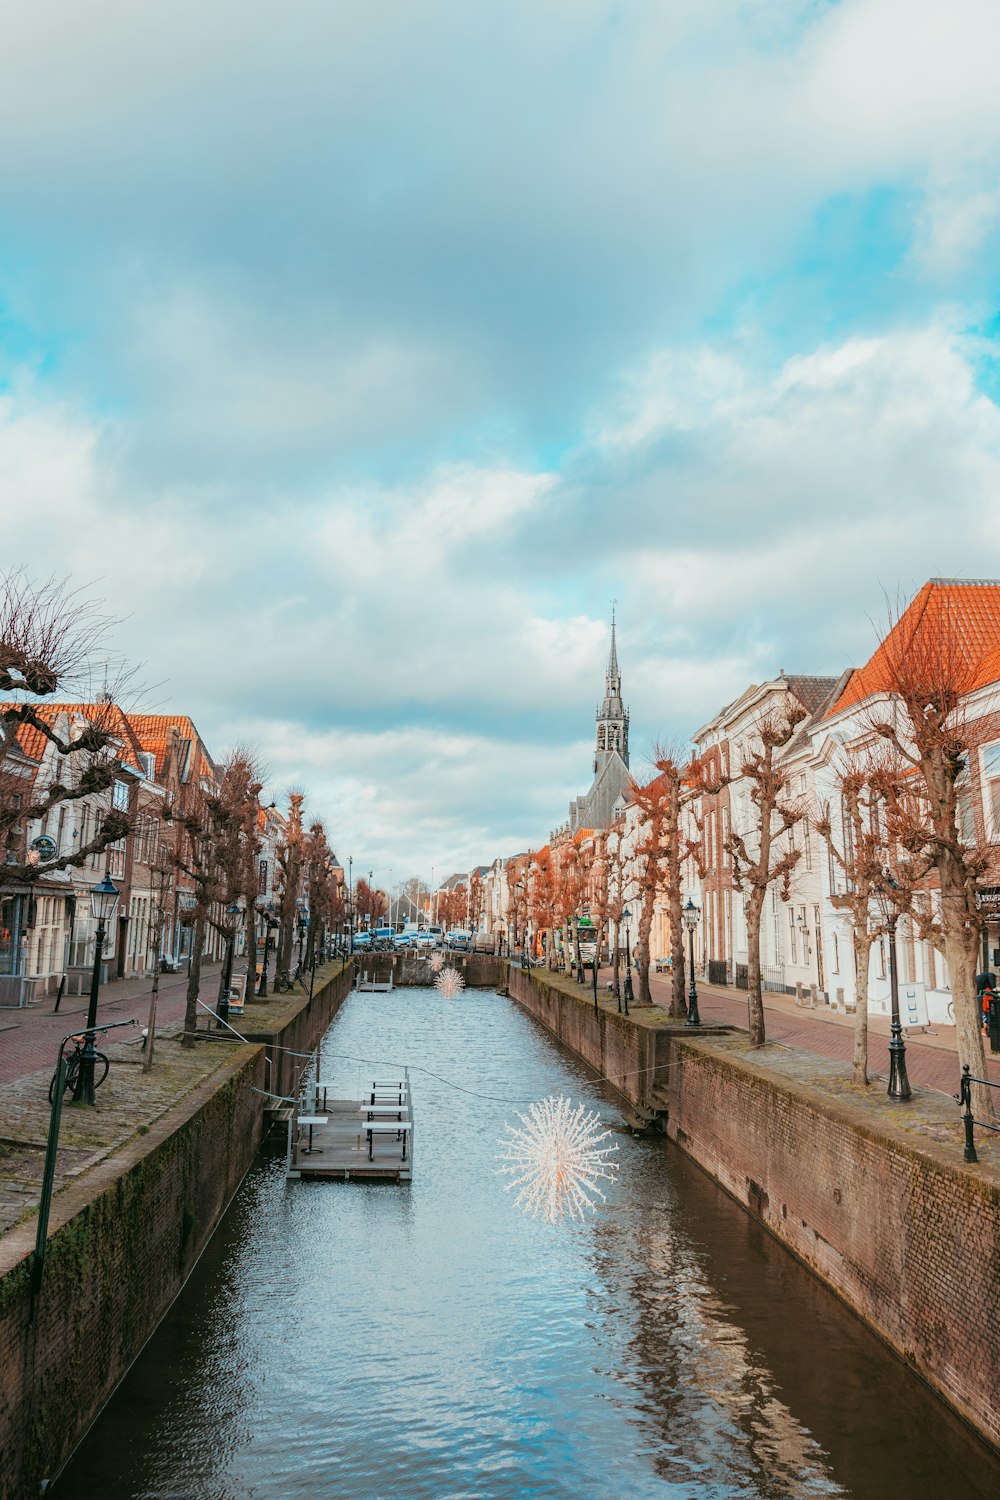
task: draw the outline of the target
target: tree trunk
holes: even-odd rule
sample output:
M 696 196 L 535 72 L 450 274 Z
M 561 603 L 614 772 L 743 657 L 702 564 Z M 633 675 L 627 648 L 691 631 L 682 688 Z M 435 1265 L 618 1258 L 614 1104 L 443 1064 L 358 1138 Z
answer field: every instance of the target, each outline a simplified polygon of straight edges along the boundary
M 687 1016 L 687 1007 L 685 977 L 686 957 L 684 943 L 680 885 L 679 879 L 671 883 L 669 895 L 669 911 L 671 966 L 671 1000 L 668 1014 L 675 1019 Z
M 852 1081 L 855 1085 L 864 1086 L 869 1084 L 868 1067 L 868 981 L 872 940 L 868 932 L 855 929 L 853 936 L 854 940 L 856 995 Z
M 143 1064 L 143 1072 L 148 1073 L 152 1068 L 155 1039 L 155 1029 L 159 980 L 161 965 L 162 915 L 155 924 L 154 959 L 154 970 L 147 1024 L 147 1033 Z
M 958 1052 L 958 1073 L 964 1064 L 968 1064 L 973 1077 L 986 1078 L 986 1062 L 981 1025 L 981 1013 L 976 993 L 975 978 L 979 953 L 979 933 L 974 931 L 963 937 L 945 930 L 944 949 L 950 978 Z M 993 1124 L 995 1113 L 991 1087 L 973 1083 L 973 1112 L 978 1120 Z
M 206 918 L 200 911 L 195 920 L 193 931 L 193 946 L 189 970 L 184 1027 L 182 1042 L 183 1047 L 191 1048 L 195 1045 L 194 1033 L 197 1029 L 197 1004 L 199 996 L 200 977 Z
M 278 956 L 278 973 L 291 973 L 291 957 L 294 939 L 294 924 L 291 919 L 282 924 Z
M 653 1003 L 649 983 L 650 953 L 650 937 L 656 892 L 654 886 L 649 886 L 645 892 L 639 918 L 636 947 L 634 956 L 638 981 L 638 1005 L 650 1007 Z
M 256 942 L 255 921 L 251 907 L 247 914 L 246 929 L 246 940 L 247 974 L 245 984 L 244 1005 L 250 1004 L 255 998 L 256 992 Z
M 766 1040 L 764 1011 L 762 1001 L 760 946 L 760 932 L 765 890 L 754 887 L 746 907 L 748 950 L 748 1009 L 750 1040 L 752 1047 L 764 1046 Z

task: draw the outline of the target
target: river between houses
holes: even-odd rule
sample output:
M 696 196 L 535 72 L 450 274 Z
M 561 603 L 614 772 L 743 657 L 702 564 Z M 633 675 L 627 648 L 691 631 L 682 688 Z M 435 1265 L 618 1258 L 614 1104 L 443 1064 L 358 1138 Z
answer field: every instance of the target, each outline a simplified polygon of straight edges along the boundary
M 628 1135 L 611 1095 L 511 1001 L 486 992 L 445 1001 L 431 988 L 352 996 L 324 1039 L 322 1072 L 356 1097 L 360 1079 L 411 1065 L 416 1119 L 415 1174 L 409 1186 L 285 1182 L 283 1150 L 264 1149 L 182 1295 L 51 1492 L 82 1500 L 510 1500 L 521 1497 L 705 1500 L 811 1496 L 991 1500 L 1000 1492 L 1000 1463 L 831 1295 L 669 1142 Z M 560 1091 L 594 1106 L 619 1133 L 620 1173 L 607 1204 L 584 1223 L 550 1226 L 522 1215 L 496 1173 L 497 1140 L 522 1104 Z

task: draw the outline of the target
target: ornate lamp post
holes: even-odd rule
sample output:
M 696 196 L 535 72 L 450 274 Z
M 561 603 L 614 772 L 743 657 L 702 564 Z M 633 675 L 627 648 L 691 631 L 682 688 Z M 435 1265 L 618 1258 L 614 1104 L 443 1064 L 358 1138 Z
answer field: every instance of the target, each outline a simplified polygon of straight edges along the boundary
M 264 921 L 263 947 L 260 984 L 257 992 L 258 998 L 267 998 L 267 976 L 268 952 L 271 932 L 276 925 L 270 913 L 270 907 L 265 907 L 260 910 Z
M 634 1000 L 632 981 L 630 946 L 630 936 L 628 924 L 631 914 L 627 908 L 622 911 L 621 920 L 625 923 L 626 953 L 626 974 L 624 984 L 624 1015 L 629 1016 L 629 1003 Z
M 239 904 L 235 901 L 226 908 L 228 923 L 226 934 L 226 957 L 222 982 L 217 1005 L 217 1029 L 223 1029 L 228 1022 L 230 990 L 232 983 L 232 975 L 237 924 L 240 913 Z
M 911 1099 L 911 1088 L 908 1081 L 899 1005 L 896 930 L 899 914 L 895 893 L 901 889 L 888 868 L 882 872 L 886 888 L 881 902 L 888 929 L 891 1008 L 890 1040 L 889 1045 L 890 1070 L 887 1097 L 901 1102 Z
M 91 892 L 92 913 L 97 923 L 95 938 L 95 953 L 87 1020 L 86 1038 L 73 1098 L 75 1104 L 95 1105 L 94 1075 L 95 1055 L 95 1034 L 101 961 L 107 925 L 115 915 L 119 901 L 119 892 L 106 873 L 104 878 Z
M 701 1025 L 698 1007 L 698 1000 L 695 977 L 694 956 L 694 934 L 700 920 L 701 911 L 690 896 L 681 914 L 688 932 L 689 944 L 689 980 L 687 1025 L 696 1026 Z

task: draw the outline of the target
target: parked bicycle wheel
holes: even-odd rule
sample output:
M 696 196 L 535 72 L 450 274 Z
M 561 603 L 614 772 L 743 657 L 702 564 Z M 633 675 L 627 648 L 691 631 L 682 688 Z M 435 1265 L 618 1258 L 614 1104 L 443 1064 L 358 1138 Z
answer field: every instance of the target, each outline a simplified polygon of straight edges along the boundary
M 78 1080 L 82 1056 L 82 1048 L 66 1056 L 66 1064 L 64 1072 L 64 1093 L 74 1091 Z M 107 1076 L 111 1063 L 105 1054 L 96 1051 L 94 1059 L 94 1087 L 99 1087 Z M 55 1096 L 57 1074 L 53 1074 L 48 1091 L 48 1098 L 51 1105 Z

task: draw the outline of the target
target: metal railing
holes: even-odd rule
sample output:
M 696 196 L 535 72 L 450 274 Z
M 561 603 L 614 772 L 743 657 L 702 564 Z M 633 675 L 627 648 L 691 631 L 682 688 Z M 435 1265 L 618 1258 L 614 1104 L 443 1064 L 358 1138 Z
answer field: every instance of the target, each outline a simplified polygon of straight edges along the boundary
M 963 1106 L 963 1123 L 965 1131 L 964 1160 L 969 1164 L 979 1161 L 974 1142 L 974 1130 L 976 1126 L 1000 1134 L 1000 1126 L 976 1119 L 973 1113 L 971 1088 L 972 1084 L 980 1084 L 993 1089 L 1000 1089 L 1000 1084 L 989 1080 L 971 1075 L 969 1064 L 963 1064 L 960 1093 L 952 1097 Z

